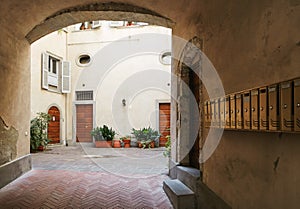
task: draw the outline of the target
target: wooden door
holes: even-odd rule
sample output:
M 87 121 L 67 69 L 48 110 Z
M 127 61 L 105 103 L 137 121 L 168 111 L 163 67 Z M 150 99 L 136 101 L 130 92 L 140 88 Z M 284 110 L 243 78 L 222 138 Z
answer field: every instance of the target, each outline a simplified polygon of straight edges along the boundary
M 48 132 L 48 138 L 51 140 L 50 143 L 60 143 L 60 112 L 58 108 L 54 106 L 53 106 L 49 109 L 48 113 L 51 117 L 51 119 L 48 125 L 48 129 L 47 134 Z
M 84 104 L 82 105 L 76 105 L 76 141 L 79 142 L 92 142 L 92 138 L 90 134 L 90 133 L 93 128 L 93 105 L 91 104 Z
M 160 103 L 159 106 L 159 131 L 161 135 L 159 142 L 159 146 L 165 146 L 165 144 L 167 141 L 167 140 L 166 136 L 170 135 L 170 103 Z

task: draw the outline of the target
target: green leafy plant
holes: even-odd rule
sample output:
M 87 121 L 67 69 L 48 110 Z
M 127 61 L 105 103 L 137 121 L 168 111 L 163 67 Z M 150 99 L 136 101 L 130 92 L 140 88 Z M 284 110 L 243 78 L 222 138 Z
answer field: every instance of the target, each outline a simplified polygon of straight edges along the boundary
M 171 139 L 170 135 L 168 135 L 166 136 L 167 140 L 167 141 L 165 145 L 166 150 L 163 152 L 163 155 L 166 157 L 170 157 L 171 153 Z
M 31 150 L 35 150 L 40 146 L 41 146 L 45 147 L 50 141 L 48 138 L 47 133 L 47 129 L 51 116 L 48 114 L 41 112 L 39 112 L 35 118 L 31 120 L 30 133 L 30 146 Z
M 102 135 L 101 128 L 100 127 L 96 127 L 91 131 L 90 135 L 94 137 L 96 141 L 103 141 L 104 139 L 104 137 Z
M 155 130 L 150 127 L 146 128 L 136 129 L 132 128 L 132 133 L 136 138 L 139 141 L 149 141 L 147 140 L 153 141 L 160 137 L 160 133 L 159 132 Z
M 102 135 L 104 139 L 104 140 L 108 141 L 109 140 L 113 140 L 115 135 L 116 135 L 116 133 L 113 129 L 108 127 L 107 125 L 103 125 L 103 127 L 100 127 L 100 130 Z

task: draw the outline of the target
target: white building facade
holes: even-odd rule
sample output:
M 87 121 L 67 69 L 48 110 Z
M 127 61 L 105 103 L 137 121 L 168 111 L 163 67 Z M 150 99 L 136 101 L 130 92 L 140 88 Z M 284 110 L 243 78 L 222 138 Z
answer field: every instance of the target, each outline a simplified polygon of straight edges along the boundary
M 31 118 L 35 117 L 37 112 L 48 112 L 52 117 L 48 130 L 49 138 L 53 138 L 55 142 L 89 142 L 93 141 L 90 132 L 93 127 L 107 125 L 115 129 L 119 137 L 130 134 L 132 128 L 150 127 L 160 130 L 165 123 L 165 119 L 170 120 L 168 111 L 163 115 L 164 111 L 159 110 L 170 103 L 171 63 L 171 29 L 163 27 L 129 23 L 122 21 L 99 21 L 85 24 L 87 29 L 79 30 L 80 24 L 50 34 L 33 43 L 31 47 L 31 66 L 32 70 L 31 81 Z

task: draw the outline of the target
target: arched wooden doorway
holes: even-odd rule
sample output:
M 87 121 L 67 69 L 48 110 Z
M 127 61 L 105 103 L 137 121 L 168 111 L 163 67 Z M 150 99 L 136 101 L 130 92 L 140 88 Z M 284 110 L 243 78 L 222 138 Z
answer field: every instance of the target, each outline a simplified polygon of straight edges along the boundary
M 49 143 L 60 143 L 60 112 L 58 108 L 54 106 L 53 106 L 48 110 L 48 114 L 51 115 L 51 119 L 48 126 L 48 138 L 52 141 Z

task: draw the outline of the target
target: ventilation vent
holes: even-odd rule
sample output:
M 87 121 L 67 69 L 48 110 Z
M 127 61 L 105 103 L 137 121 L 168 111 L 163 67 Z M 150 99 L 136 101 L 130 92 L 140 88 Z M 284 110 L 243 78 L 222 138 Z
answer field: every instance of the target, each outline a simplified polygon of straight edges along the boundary
M 79 101 L 89 100 L 93 100 L 93 91 L 77 91 L 76 94 L 76 100 Z

